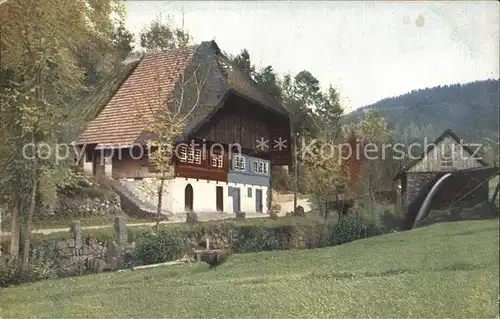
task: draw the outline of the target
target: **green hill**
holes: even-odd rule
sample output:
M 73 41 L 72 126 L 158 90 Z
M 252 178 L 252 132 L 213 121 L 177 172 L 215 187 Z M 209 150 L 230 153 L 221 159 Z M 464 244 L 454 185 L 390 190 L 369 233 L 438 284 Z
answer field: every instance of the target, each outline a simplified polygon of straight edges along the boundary
M 360 108 L 347 115 L 348 121 L 355 121 L 361 119 L 367 110 L 374 109 L 387 119 L 390 127 L 398 138 L 418 138 L 426 136 L 430 138 L 436 137 L 446 129 L 451 129 L 459 136 L 469 142 L 481 142 L 483 137 L 498 136 L 499 116 L 499 80 L 489 80 L 477 81 L 465 84 L 455 84 L 417 90 L 395 97 L 387 98 L 370 105 Z
M 499 251 L 498 218 L 497 220 L 457 222 L 432 225 L 407 232 L 388 234 L 334 247 L 308 250 L 275 251 L 233 255 L 228 262 L 215 270 L 209 270 L 205 264 L 192 264 L 129 272 L 120 272 L 44 281 L 0 290 L 0 317 L 7 318 L 208 318 L 457 318 L 495 318 L 498 314 Z

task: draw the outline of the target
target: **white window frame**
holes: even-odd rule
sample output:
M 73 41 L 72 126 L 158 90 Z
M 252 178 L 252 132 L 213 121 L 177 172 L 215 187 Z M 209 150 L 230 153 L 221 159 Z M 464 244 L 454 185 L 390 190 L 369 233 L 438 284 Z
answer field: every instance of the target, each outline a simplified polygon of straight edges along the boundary
M 268 163 L 264 163 L 263 169 L 263 173 L 266 174 L 268 174 Z
M 219 154 L 213 154 L 212 157 L 212 167 L 216 167 L 221 168 L 223 167 L 223 156 Z
M 195 164 L 201 164 L 201 150 L 199 149 L 195 149 L 194 156 L 194 160 Z
M 187 153 L 187 162 L 190 163 L 194 163 L 194 150 L 193 148 L 189 148 L 188 152 Z
M 258 173 L 258 161 L 253 161 L 253 169 L 254 173 Z
M 263 164 L 263 162 L 259 162 L 258 173 L 263 173 L 264 162 Z
M 239 155 L 235 155 L 233 159 L 233 169 L 240 171 L 245 171 L 246 167 L 245 159 L 244 157 Z
M 186 162 L 187 160 L 187 147 L 183 146 L 182 145 L 179 149 L 179 161 L 182 162 Z

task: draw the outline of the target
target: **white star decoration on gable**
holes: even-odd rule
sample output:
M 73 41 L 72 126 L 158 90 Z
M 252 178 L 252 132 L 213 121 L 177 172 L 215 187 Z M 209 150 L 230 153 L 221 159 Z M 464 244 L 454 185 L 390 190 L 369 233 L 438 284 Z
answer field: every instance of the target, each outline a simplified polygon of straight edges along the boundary
M 256 140 L 257 145 L 256 146 L 257 149 L 263 151 L 268 149 L 269 147 L 268 142 L 269 144 L 269 140 L 268 140 L 263 137 L 262 136 L 260 140 Z
M 278 148 L 280 151 L 287 148 L 286 144 L 287 142 L 288 141 L 281 138 L 280 136 L 278 140 L 274 140 L 275 146 L 274 144 L 274 148 Z

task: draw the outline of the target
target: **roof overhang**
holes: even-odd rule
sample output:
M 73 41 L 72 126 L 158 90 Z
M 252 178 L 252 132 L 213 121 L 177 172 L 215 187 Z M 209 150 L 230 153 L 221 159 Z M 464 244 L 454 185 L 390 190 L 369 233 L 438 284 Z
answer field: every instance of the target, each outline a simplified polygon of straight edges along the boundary
M 237 96 L 245 99 L 249 101 L 274 113 L 278 115 L 283 116 L 289 119 L 290 117 L 289 113 L 283 107 L 283 111 L 281 112 L 270 106 L 261 103 L 241 93 L 234 89 L 229 89 L 229 93 L 231 93 Z

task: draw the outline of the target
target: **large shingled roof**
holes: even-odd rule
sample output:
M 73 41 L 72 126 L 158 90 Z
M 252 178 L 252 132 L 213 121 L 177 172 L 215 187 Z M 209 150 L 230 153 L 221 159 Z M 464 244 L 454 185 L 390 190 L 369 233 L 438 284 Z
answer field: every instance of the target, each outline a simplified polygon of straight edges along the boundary
M 146 54 L 140 58 L 138 62 L 132 62 L 133 67 L 128 74 L 122 74 L 125 78 L 121 85 L 105 105 L 99 115 L 89 122 L 84 132 L 76 139 L 75 144 L 79 145 L 88 144 L 97 144 L 101 148 L 128 147 L 139 141 L 144 142 L 144 133 L 148 125 L 148 121 L 152 115 L 151 106 L 171 99 L 179 82 L 181 75 L 203 63 L 211 66 L 207 79 L 204 94 L 199 106 L 188 119 L 185 131 L 190 131 L 198 127 L 200 123 L 208 118 L 221 106 L 225 96 L 232 91 L 243 96 L 261 106 L 288 117 L 284 107 L 259 89 L 251 78 L 232 64 L 222 53 L 214 41 L 208 41 L 195 46 L 184 48 L 174 49 L 159 53 Z M 95 98 L 95 103 L 102 103 L 102 99 Z

